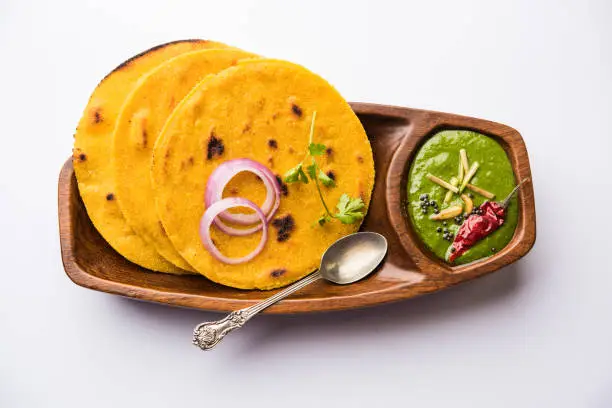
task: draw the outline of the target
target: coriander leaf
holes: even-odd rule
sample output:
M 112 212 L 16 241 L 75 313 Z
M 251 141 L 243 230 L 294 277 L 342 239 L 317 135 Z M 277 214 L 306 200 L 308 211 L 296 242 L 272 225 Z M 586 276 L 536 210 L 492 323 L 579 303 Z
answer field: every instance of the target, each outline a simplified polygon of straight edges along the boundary
M 309 152 L 311 156 L 320 156 L 324 154 L 326 150 L 326 146 L 322 144 L 318 143 L 310 143 L 308 147 Z
M 299 175 L 300 171 L 302 171 L 302 165 L 301 163 L 299 164 L 293 168 L 287 171 L 284 176 L 284 181 L 287 183 L 294 183 L 300 181 L 301 181 Z
M 336 207 L 340 213 L 341 212 L 344 211 L 350 201 L 350 196 L 349 196 L 345 193 L 340 197 Z
M 352 224 L 359 220 L 363 219 L 364 216 L 363 211 L 365 205 L 361 198 L 352 198 L 346 194 L 343 194 L 340 198 L 336 207 L 338 212 L 333 216 L 345 224 Z
M 313 158 L 313 162 L 311 165 L 307 166 L 307 173 L 313 181 L 315 180 L 317 167 L 315 163 Z
M 337 213 L 334 217 L 344 224 L 353 224 L 357 221 L 362 219 L 363 218 L 363 214 L 359 213 L 352 215 L 341 214 Z
M 326 214 L 323 214 L 317 221 L 320 226 L 323 226 L 325 223 L 330 222 L 331 222 L 331 218 Z
M 295 167 L 291 169 L 285 173 L 284 181 L 287 183 L 291 183 L 302 182 L 308 185 L 308 178 L 304 172 L 302 166 L 302 162 Z
M 336 182 L 321 170 L 319 168 L 318 178 L 321 183 L 327 187 L 334 187 Z
M 308 184 L 308 178 L 304 171 L 303 170 L 301 164 L 298 173 L 298 177 L 299 181 L 303 182 L 304 184 Z
M 347 197 L 343 200 L 345 204 L 344 205 L 344 211 L 348 212 L 352 212 L 359 211 L 365 207 L 364 203 L 360 197 L 354 198 L 351 197 L 346 194 L 342 195 Z

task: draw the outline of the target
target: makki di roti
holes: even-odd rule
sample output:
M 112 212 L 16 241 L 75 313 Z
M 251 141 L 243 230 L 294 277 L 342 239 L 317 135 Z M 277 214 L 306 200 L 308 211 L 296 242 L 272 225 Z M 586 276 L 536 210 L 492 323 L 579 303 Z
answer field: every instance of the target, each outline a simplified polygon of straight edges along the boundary
M 120 208 L 129 226 L 148 244 L 155 248 L 164 258 L 180 268 L 193 271 L 193 269 L 176 250 L 168 238 L 158 217 L 155 205 L 155 197 L 150 178 L 150 172 L 153 149 L 158 136 L 166 120 L 177 105 L 201 79 L 208 75 L 217 73 L 236 64 L 241 59 L 257 57 L 256 55 L 235 49 L 210 49 L 185 53 L 173 58 L 154 69 L 140 79 L 137 85 L 124 104 L 114 132 L 113 161 L 114 165 L 116 198 Z
M 270 223 L 269 238 L 262 252 L 249 262 L 236 265 L 223 263 L 214 258 L 203 245 L 198 230 L 200 220 L 205 211 L 204 194 L 208 177 L 217 166 L 230 159 L 249 158 L 266 166 L 280 178 L 304 158 L 313 114 L 317 114 L 313 140 L 326 146 L 325 154 L 318 159 L 321 169 L 336 180 L 336 187 L 322 187 L 327 204 L 333 206 L 343 194 L 363 199 L 367 211 L 374 182 L 374 165 L 371 147 L 361 123 L 343 97 L 325 80 L 300 66 L 283 61 L 258 59 L 244 61 L 200 82 L 171 114 L 155 146 L 152 174 L 159 217 L 170 240 L 182 257 L 199 272 L 215 282 L 243 289 L 269 289 L 283 286 L 304 276 L 316 268 L 324 251 L 337 239 L 359 229 L 359 222 L 347 225 L 336 221 L 320 226 L 317 221 L 323 212 L 322 202 L 312 184 L 283 184 L 279 210 Z M 246 236 L 230 236 L 220 232 L 214 227 L 209 230 L 214 243 L 228 257 L 239 257 L 253 250 L 259 242 L 261 232 Z M 264 194 L 262 183 L 252 174 L 240 173 L 225 190 L 225 194 L 247 198 L 260 205 Z
M 180 54 L 208 48 L 226 48 L 223 44 L 201 40 L 186 40 L 169 43 L 155 47 L 136 56 L 121 64 L 101 81 L 92 94 L 77 128 L 73 152 L 73 162 L 80 194 L 92 223 L 104 238 L 116 251 L 129 260 L 148 269 L 170 273 L 185 273 L 184 271 L 167 261 L 150 245 L 145 242 L 127 223 L 118 205 L 112 165 L 112 137 L 121 107 L 141 76 L 165 61 Z

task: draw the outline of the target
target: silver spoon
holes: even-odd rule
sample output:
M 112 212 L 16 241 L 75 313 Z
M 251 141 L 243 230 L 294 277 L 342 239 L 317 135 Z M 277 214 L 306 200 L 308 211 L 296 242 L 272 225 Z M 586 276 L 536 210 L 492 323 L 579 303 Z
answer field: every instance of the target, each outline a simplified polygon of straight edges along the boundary
M 192 342 L 203 350 L 213 349 L 229 332 L 241 327 L 249 320 L 263 310 L 308 285 L 322 278 L 328 281 L 341 285 L 353 283 L 369 275 L 382 261 L 387 251 L 387 241 L 381 234 L 370 232 L 359 232 L 339 239 L 327 249 L 323 256 L 318 270 L 267 299 L 250 307 L 234 311 L 220 321 L 201 323 L 194 330 Z

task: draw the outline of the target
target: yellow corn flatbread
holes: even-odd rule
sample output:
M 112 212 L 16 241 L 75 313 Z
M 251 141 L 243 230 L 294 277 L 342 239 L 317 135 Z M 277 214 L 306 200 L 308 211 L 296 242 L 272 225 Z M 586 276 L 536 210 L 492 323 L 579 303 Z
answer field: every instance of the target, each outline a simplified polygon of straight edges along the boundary
M 215 49 L 190 52 L 175 57 L 154 69 L 140 79 L 137 86 L 127 99 L 121 111 L 114 133 L 113 159 L 115 174 L 115 187 L 119 206 L 130 227 L 167 260 L 185 270 L 194 270 L 172 246 L 157 215 L 154 192 L 150 180 L 151 159 L 155 142 L 165 122 L 175 107 L 201 79 L 210 74 L 215 74 L 236 64 L 240 59 L 257 57 L 256 55 L 235 49 Z
M 184 273 L 186 272 L 167 261 L 129 227 L 118 205 L 112 166 L 112 136 L 121 106 L 135 86 L 139 78 L 147 72 L 169 59 L 186 52 L 210 48 L 225 48 L 223 44 L 200 40 L 188 40 L 169 43 L 153 48 L 138 55 L 120 65 L 103 79 L 92 94 L 77 128 L 73 152 L 73 163 L 81 196 L 93 224 L 107 242 L 120 254 L 129 260 L 148 269 L 171 273 Z
M 182 257 L 199 272 L 215 282 L 243 289 L 269 289 L 283 286 L 304 276 L 316 268 L 324 251 L 337 239 L 359 229 L 359 223 L 346 225 L 335 220 L 320 227 L 316 222 L 323 213 L 323 208 L 313 183 L 284 185 L 279 209 L 269 225 L 269 238 L 263 251 L 251 261 L 236 265 L 225 264 L 215 259 L 204 247 L 199 236 L 199 222 L 205 210 L 204 195 L 207 179 L 218 165 L 230 159 L 249 158 L 265 165 L 280 176 L 304 159 L 313 111 L 317 112 L 313 141 L 327 146 L 326 154 L 318 158 L 319 166 L 335 178 L 336 187 L 322 187 L 324 197 L 332 211 L 343 193 L 353 197 L 361 197 L 367 206 L 370 200 L 374 179 L 374 165 L 371 147 L 361 123 L 348 104 L 334 88 L 323 79 L 300 66 L 288 62 L 264 59 L 242 61 L 216 75 L 207 77 L 192 90 L 171 114 L 155 146 L 152 173 L 158 213 L 169 238 Z M 228 257 L 244 256 L 257 246 L 261 233 L 240 237 L 225 235 L 212 226 L 211 235 L 218 248 Z M 251 173 L 241 173 L 226 188 L 224 194 L 248 198 L 261 206 L 265 192 L 261 182 Z

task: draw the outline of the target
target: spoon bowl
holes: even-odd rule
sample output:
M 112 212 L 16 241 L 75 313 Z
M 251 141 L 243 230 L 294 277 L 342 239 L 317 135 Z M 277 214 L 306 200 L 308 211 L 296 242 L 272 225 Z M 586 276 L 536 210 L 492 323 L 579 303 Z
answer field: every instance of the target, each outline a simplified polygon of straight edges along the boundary
M 374 271 L 384 258 L 387 252 L 387 241 L 382 235 L 372 232 L 362 232 L 346 236 L 338 240 L 328 248 L 322 258 L 320 272 L 323 279 L 342 285 L 353 283 L 362 279 Z

